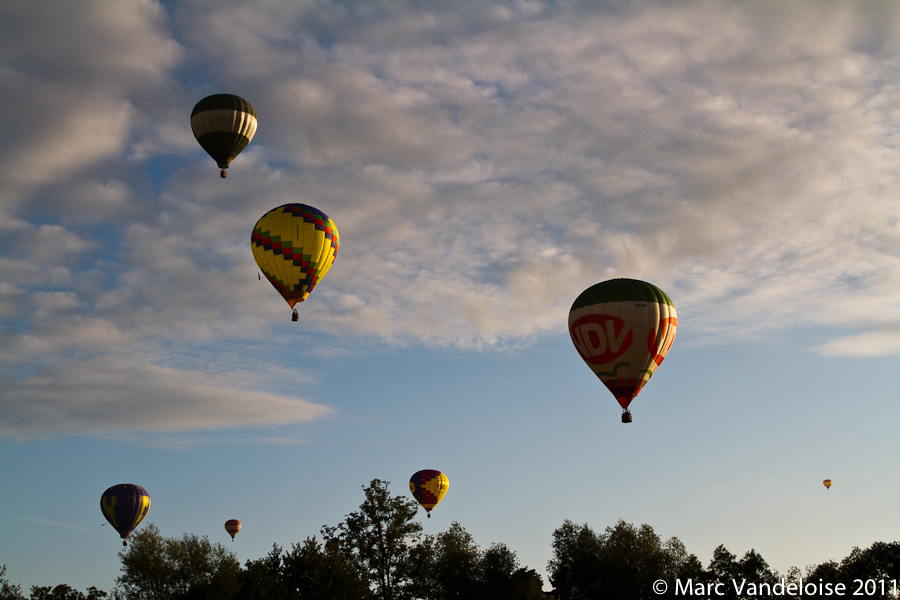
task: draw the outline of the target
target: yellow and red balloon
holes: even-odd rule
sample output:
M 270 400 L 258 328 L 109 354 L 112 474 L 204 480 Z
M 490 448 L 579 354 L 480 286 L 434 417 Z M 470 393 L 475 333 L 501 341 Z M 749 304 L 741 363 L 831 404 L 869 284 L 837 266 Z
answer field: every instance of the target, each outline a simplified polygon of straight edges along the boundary
M 422 470 L 415 473 L 411 478 L 409 484 L 410 490 L 412 494 L 419 503 L 426 511 L 428 518 L 430 518 L 430 511 L 439 503 L 446 493 L 449 487 L 449 480 L 445 474 L 436 470 Z
M 334 222 L 322 211 L 304 204 L 287 204 L 270 210 L 259 219 L 251 233 L 251 249 L 256 262 L 262 272 L 291 308 L 305 300 L 330 269 L 336 257 L 340 242 L 339 232 Z

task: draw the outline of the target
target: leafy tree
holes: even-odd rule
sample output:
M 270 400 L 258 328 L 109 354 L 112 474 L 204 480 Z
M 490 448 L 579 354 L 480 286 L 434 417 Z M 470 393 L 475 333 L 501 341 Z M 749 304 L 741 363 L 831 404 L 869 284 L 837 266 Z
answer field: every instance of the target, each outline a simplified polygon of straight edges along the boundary
M 186 534 L 180 539 L 162 537 L 155 525 L 149 524 L 139 532 L 132 535 L 130 545 L 119 553 L 123 574 L 117 580 L 123 600 L 230 600 L 237 594 L 240 566 L 234 555 L 220 544 L 211 544 L 206 536 L 200 538 L 192 534 Z
M 346 556 L 350 557 L 367 574 L 375 589 L 375 596 L 381 600 L 403 600 L 411 597 L 412 589 L 411 573 L 415 570 L 411 563 L 422 538 L 422 525 L 414 520 L 418 509 L 418 503 L 402 496 L 391 496 L 388 490 L 389 483 L 375 478 L 364 490 L 365 500 L 359 510 L 351 513 L 336 527 L 323 526 L 322 531 L 326 544 L 334 544 Z
M 276 544 L 266 557 L 255 561 L 247 561 L 246 567 L 241 574 L 241 588 L 235 600 L 370 600 L 373 594 L 369 588 L 367 577 L 348 556 L 343 555 L 336 544 L 321 544 L 314 538 L 308 538 L 301 544 L 293 544 L 291 552 L 285 553 Z
M 689 579 L 693 581 L 703 582 L 708 580 L 708 576 L 697 556 L 693 554 L 688 553 L 684 544 L 678 538 L 674 537 L 666 541 L 664 545 L 664 550 L 668 554 L 670 563 L 668 565 L 670 571 L 663 579 L 670 584 L 676 580 L 686 581 Z
M 864 580 L 900 580 L 900 542 L 887 543 L 881 542 L 875 542 L 868 549 L 861 551 L 855 547 L 850 555 L 841 562 L 841 571 L 845 580 L 850 583 L 857 579 Z
M 777 580 L 774 573 L 762 556 L 753 549 L 746 553 L 739 563 L 740 573 L 741 577 L 750 581 L 770 583 L 775 583 Z
M 771 586 L 763 589 L 772 590 L 772 594 L 759 595 L 760 600 L 767 598 L 775 598 L 774 589 L 771 587 L 780 580 L 778 576 L 769 566 L 762 556 L 753 549 L 746 553 L 739 563 L 741 580 L 761 584 L 767 583 Z
M 760 554 L 753 549 L 747 551 L 743 557 L 739 560 L 721 544 L 714 550 L 712 559 L 709 566 L 708 574 L 711 581 L 722 585 L 718 588 L 721 592 L 719 597 L 730 598 L 738 598 L 734 582 L 740 587 L 742 580 L 747 585 L 757 586 L 757 592 L 754 596 L 762 600 L 768 598 L 784 598 L 784 593 L 776 594 L 775 584 L 779 583 L 782 578 L 778 573 L 772 570 Z M 785 583 L 795 582 L 799 584 L 799 571 L 793 567 L 785 578 Z
M 89 587 L 86 594 L 72 588 L 66 584 L 62 584 L 54 587 L 48 586 L 32 586 L 30 596 L 30 600 L 100 600 L 107 597 L 107 593 L 100 590 L 93 586 Z
M 567 520 L 553 534 L 553 557 L 549 563 L 550 577 L 556 596 L 562 600 L 591 600 L 603 598 L 633 599 L 638 600 L 659 598 L 653 587 L 654 582 L 661 579 L 670 583 L 669 595 L 675 594 L 672 583 L 679 577 L 703 574 L 697 557 L 688 554 L 679 539 L 673 538 L 664 543 L 649 525 L 634 526 L 621 520 L 613 527 L 608 527 L 601 536 L 585 525 L 579 527 Z
M 484 551 L 480 559 L 481 597 L 487 600 L 543 600 L 544 596 L 541 576 L 532 569 L 521 568 L 515 553 L 503 544 L 494 544 Z
M 273 547 L 267 556 L 256 560 L 248 560 L 239 576 L 240 588 L 235 600 L 287 600 L 292 596 L 283 577 L 283 550 L 275 543 Z
M 416 558 L 413 562 L 414 596 L 426 600 L 544 600 L 541 577 L 533 570 L 520 568 L 515 553 L 503 544 L 495 544 L 485 551 L 480 551 L 472 536 L 457 522 L 453 522 L 448 530 L 435 536 L 427 536 L 414 550 Z
M 714 551 L 708 569 L 711 581 L 718 584 L 722 584 L 719 589 L 723 591 L 722 598 L 736 598 L 736 593 L 731 582 L 740 579 L 740 572 L 741 568 L 735 555 L 728 551 L 724 545 L 719 545 Z
M 586 524 L 579 526 L 566 518 L 562 526 L 553 531 L 552 557 L 548 564 L 550 584 L 554 586 L 555 596 L 560 600 L 591 600 L 601 598 L 602 589 L 604 540 Z
M 868 549 L 853 548 L 850 554 L 842 560 L 840 564 L 830 561 L 816 567 L 808 576 L 810 581 L 817 583 L 821 581 L 845 584 L 845 595 L 852 595 L 857 591 L 869 598 L 893 598 L 893 588 L 890 582 L 900 579 L 900 542 L 887 543 L 875 542 Z M 872 581 L 876 587 L 868 589 L 858 589 L 860 582 Z M 879 582 L 885 582 L 884 590 Z
M 321 544 L 313 537 L 305 540 L 303 544 L 294 544 L 290 553 L 283 558 L 283 574 L 287 586 L 292 593 L 288 598 L 297 598 L 305 600 L 367 600 L 373 596 L 368 584 L 367 574 L 359 568 L 349 556 L 343 554 L 338 544 L 333 541 Z
M 421 595 L 429 600 L 473 600 L 479 585 L 479 566 L 480 552 L 472 537 L 458 522 L 453 521 L 448 531 L 438 534 L 435 539 L 429 558 L 428 572 L 424 580 L 429 584 Z
M 5 564 L 0 567 L 0 600 L 25 600 L 25 599 L 21 592 L 21 586 L 10 584 L 7 575 L 7 567 Z
M 694 561 L 686 554 L 683 544 L 675 537 L 664 543 L 650 525 L 643 524 L 639 528 L 620 520 L 615 526 L 606 528 L 603 558 L 605 579 L 603 587 L 604 594 L 610 597 L 645 599 L 659 598 L 653 588 L 653 583 L 658 580 L 668 581 L 671 585 L 680 574 L 682 567 Z
M 806 571 L 805 582 L 817 585 L 821 583 L 825 583 L 836 584 L 842 582 L 842 578 L 840 566 L 837 562 L 831 560 L 814 567 L 807 567 Z M 804 598 L 816 598 L 816 594 L 804 594 Z

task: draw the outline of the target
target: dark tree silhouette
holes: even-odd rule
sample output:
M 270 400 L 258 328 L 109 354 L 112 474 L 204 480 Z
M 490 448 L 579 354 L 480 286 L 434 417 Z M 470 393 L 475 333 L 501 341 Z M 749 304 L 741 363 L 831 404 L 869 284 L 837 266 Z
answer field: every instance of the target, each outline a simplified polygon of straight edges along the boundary
M 186 534 L 180 539 L 163 537 L 156 526 L 151 523 L 130 537 L 130 544 L 119 553 L 122 563 L 122 574 L 117 580 L 116 594 L 127 600 L 231 600 L 237 593 L 240 567 L 234 555 L 220 544 L 211 544 L 206 536 L 199 538 L 195 535 Z
M 673 538 L 664 543 L 649 525 L 634 526 L 621 520 L 613 527 L 608 527 L 601 536 L 586 525 L 578 526 L 567 520 L 553 533 L 553 556 L 548 565 L 555 596 L 563 600 L 597 600 L 604 598 L 647 600 L 660 598 L 653 584 L 660 579 L 671 584 L 666 595 L 674 595 L 674 579 L 684 576 L 694 576 L 702 573 L 698 558 L 688 554 L 679 539 Z
M 367 573 L 379 600 L 404 600 L 412 597 L 413 585 L 411 574 L 414 569 L 411 564 L 422 539 L 422 524 L 414 520 L 418 509 L 418 504 L 413 500 L 400 496 L 391 496 L 388 490 L 389 483 L 375 478 L 364 490 L 365 500 L 358 511 L 352 512 L 336 527 L 323 526 L 322 534 L 326 542 L 333 544 L 346 556 L 352 557 L 356 564 Z

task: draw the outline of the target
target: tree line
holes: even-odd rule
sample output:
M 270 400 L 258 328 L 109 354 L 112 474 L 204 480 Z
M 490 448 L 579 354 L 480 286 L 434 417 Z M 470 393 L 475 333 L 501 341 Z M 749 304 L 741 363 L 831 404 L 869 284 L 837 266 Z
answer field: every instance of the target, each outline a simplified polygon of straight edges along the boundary
M 600 532 L 567 520 L 552 533 L 552 557 L 547 566 L 552 591 L 544 593 L 542 577 L 534 570 L 520 565 L 516 553 L 500 542 L 482 550 L 458 521 L 438 535 L 424 535 L 414 500 L 389 494 L 387 482 L 376 479 L 364 488 L 365 501 L 336 526 L 323 526 L 319 534 L 284 549 L 275 544 L 266 556 L 240 565 L 234 553 L 204 537 L 186 533 L 180 538 L 165 538 L 151 522 L 130 537 L 130 545 L 119 553 L 122 574 L 109 594 L 92 586 L 84 593 L 64 584 L 53 587 L 32 586 L 28 597 L 7 579 L 5 566 L 0 566 L 0 600 L 536 600 L 548 597 L 563 600 L 644 600 L 675 597 L 788 599 L 825 598 L 860 595 L 870 598 L 896 598 L 900 577 L 900 542 L 877 542 L 867 549 L 854 548 L 846 558 L 779 574 L 752 548 L 739 559 L 720 544 L 707 567 L 675 537 L 663 541 L 649 525 L 634 526 L 622 520 Z

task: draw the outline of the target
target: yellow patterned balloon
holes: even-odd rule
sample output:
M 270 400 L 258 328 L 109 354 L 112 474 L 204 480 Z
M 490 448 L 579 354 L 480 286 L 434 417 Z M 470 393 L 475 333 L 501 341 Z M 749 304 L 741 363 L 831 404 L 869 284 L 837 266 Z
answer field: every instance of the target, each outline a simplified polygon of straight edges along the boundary
M 423 470 L 415 473 L 410 480 L 409 485 L 411 492 L 416 499 L 425 509 L 430 519 L 430 512 L 441 500 L 446 493 L 449 487 L 449 480 L 445 474 L 436 470 Z
M 255 259 L 261 271 L 292 308 L 306 299 L 321 279 L 330 269 L 335 259 L 339 245 L 339 233 L 333 221 L 319 209 L 302 204 L 287 204 L 273 209 L 261 217 L 254 227 L 251 237 L 251 248 Z

